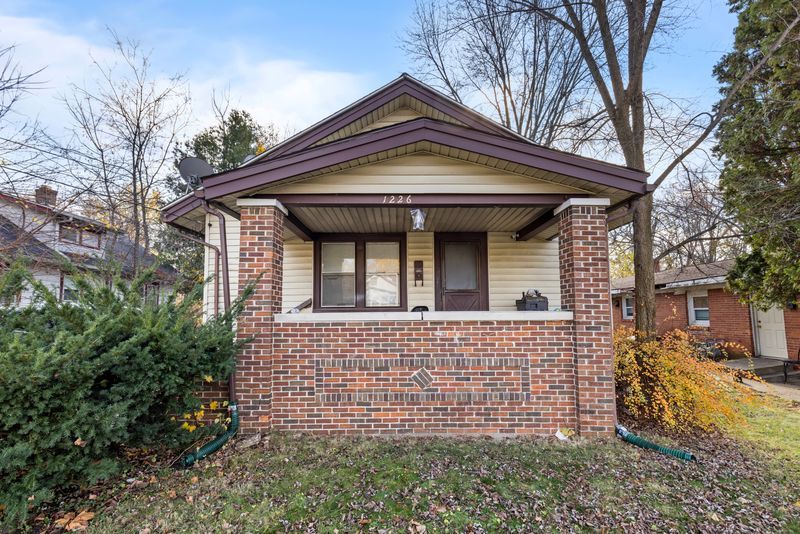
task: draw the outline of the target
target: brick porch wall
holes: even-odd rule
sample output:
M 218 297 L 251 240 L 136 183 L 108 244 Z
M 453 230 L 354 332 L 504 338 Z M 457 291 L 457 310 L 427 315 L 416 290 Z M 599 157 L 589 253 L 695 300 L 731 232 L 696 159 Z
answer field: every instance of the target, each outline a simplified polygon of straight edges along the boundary
M 612 322 L 607 237 L 607 221 L 604 206 L 579 205 L 566 208 L 559 215 L 559 253 L 562 308 L 573 311 L 574 357 L 578 418 L 578 430 L 581 435 L 609 434 L 613 432 L 616 415 L 613 365 Z
M 279 312 L 282 300 L 282 276 L 284 213 L 277 206 L 257 206 L 243 205 L 241 209 L 240 232 L 239 287 L 240 291 L 249 283 L 255 281 L 255 291 L 238 320 L 237 335 L 241 338 L 253 338 L 242 351 L 237 362 L 236 376 L 241 425 L 243 432 L 256 431 L 270 428 L 272 409 L 272 342 L 274 314 Z
M 321 318 L 319 323 L 294 322 L 275 323 L 273 343 L 273 429 L 325 433 L 495 433 L 550 434 L 561 428 L 576 428 L 575 387 L 571 349 L 572 325 L 568 322 L 383 321 L 330 323 Z M 419 372 L 417 384 L 412 377 Z
M 584 436 L 612 434 L 615 417 L 613 369 L 605 207 L 567 204 L 559 215 L 562 307 L 574 313 L 574 321 L 387 321 L 328 323 L 322 314 L 315 323 L 274 322 L 281 302 L 284 213 L 280 205 L 253 205 L 260 200 L 245 198 L 241 205 L 239 287 L 260 276 L 253 295 L 238 322 L 239 336 L 254 339 L 244 349 L 236 368 L 243 433 L 273 429 L 349 433 L 454 432 L 515 433 L 550 433 L 561 427 L 575 428 Z

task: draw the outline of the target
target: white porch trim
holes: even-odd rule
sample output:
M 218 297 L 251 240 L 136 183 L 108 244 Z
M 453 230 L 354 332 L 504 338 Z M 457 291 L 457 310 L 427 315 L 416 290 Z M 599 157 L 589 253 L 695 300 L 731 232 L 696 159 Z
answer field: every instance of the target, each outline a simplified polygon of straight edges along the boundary
M 236 205 L 241 207 L 243 206 L 258 207 L 269 206 L 276 207 L 286 215 L 289 213 L 287 208 L 278 200 L 274 198 L 240 198 L 236 200 Z
M 558 321 L 572 321 L 573 313 L 569 311 L 526 311 L 522 312 L 514 311 L 450 311 L 430 311 L 428 312 L 349 312 L 278 314 L 274 316 L 275 322 L 284 323 L 370 322 L 379 321 L 438 321 L 508 321 L 531 322 Z
M 564 202 L 553 211 L 554 215 L 557 215 L 561 212 L 570 207 L 575 206 L 610 206 L 611 202 L 609 198 L 593 198 L 570 198 Z

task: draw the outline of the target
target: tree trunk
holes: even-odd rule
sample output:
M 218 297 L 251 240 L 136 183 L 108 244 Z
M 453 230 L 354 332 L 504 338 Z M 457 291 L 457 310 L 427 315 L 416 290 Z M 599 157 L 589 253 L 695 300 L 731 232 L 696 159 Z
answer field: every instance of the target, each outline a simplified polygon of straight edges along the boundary
M 633 222 L 635 289 L 635 325 L 637 330 L 647 336 L 654 334 L 656 329 L 656 309 L 654 272 L 652 222 L 651 224 L 653 198 L 652 193 L 648 193 L 636 201 Z

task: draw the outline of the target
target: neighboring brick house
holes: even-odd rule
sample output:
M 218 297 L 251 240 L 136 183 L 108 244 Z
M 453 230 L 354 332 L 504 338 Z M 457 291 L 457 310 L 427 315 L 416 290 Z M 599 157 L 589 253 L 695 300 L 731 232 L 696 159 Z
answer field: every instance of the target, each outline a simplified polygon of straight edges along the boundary
M 123 277 L 133 277 L 133 241 L 123 233 L 113 231 L 101 222 L 75 213 L 58 204 L 57 191 L 43 184 L 37 188 L 32 198 L 25 198 L 19 194 L 0 193 L 0 270 L 21 257 L 35 277 L 62 300 L 71 300 L 73 296 L 73 283 L 65 264 L 70 264 L 85 273 L 97 273 L 103 266 L 112 262 L 120 269 Z M 177 272 L 171 266 L 159 265 L 153 280 L 144 290 L 155 301 L 171 293 Z M 157 264 L 157 258 L 139 246 L 140 265 L 151 266 Z M 17 297 L 16 305 L 24 305 L 30 302 L 32 288 L 26 287 Z
M 720 340 L 741 346 L 751 355 L 785 359 L 797 359 L 800 351 L 800 313 L 795 306 L 762 311 L 741 303 L 736 295 L 726 290 L 725 279 L 735 260 L 724 260 L 717 262 L 661 271 L 655 274 L 656 290 L 656 314 L 657 332 L 662 333 L 676 329 L 690 330 L 698 339 Z M 634 277 L 612 280 L 613 316 L 615 327 L 634 324 Z M 739 354 L 743 352 L 734 349 L 733 354 Z
M 620 221 L 632 201 L 648 191 L 645 173 L 538 146 L 406 75 L 233 170 L 203 177 L 201 187 L 163 209 L 164 221 L 209 243 L 205 274 L 219 273 L 231 295 L 257 278 L 255 292 L 238 321 L 239 335 L 253 339 L 238 359 L 233 396 L 238 403 L 244 431 L 279 430 L 331 433 L 552 433 L 561 428 L 574 428 L 584 436 L 613 434 L 615 416 L 607 236 L 608 220 Z M 538 288 L 550 301 L 542 311 L 517 311 L 516 302 L 528 288 Z M 209 286 L 206 297 L 207 312 L 219 303 L 220 292 Z

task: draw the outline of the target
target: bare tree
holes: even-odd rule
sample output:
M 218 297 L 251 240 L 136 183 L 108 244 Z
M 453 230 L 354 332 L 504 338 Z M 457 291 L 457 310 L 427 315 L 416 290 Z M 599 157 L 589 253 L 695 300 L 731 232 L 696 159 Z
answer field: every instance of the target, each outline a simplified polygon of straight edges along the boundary
M 715 165 L 716 161 L 709 157 L 705 159 L 681 164 L 674 178 L 660 188 L 655 197 L 652 223 L 654 239 L 654 262 L 661 268 L 677 268 L 689 265 L 700 265 L 734 257 L 744 250 L 743 232 L 735 219 L 726 212 L 718 182 L 720 169 Z M 632 275 L 633 232 L 630 226 L 623 226 L 610 234 L 614 277 Z
M 44 184 L 58 187 L 64 164 L 63 153 L 37 120 L 23 115 L 17 108 L 22 99 L 30 96 L 43 83 L 41 79 L 44 68 L 27 69 L 15 59 L 16 46 L 2 46 L 0 50 L 0 192 L 4 193 L 2 213 L 4 217 L 5 239 L 0 245 L 0 251 L 13 257 L 19 253 L 31 258 L 44 250 L 35 244 L 34 235 L 43 240 L 40 231 L 51 224 L 55 213 L 66 208 L 76 200 L 78 194 L 71 190 L 52 201 L 53 212 L 49 213 L 33 208 L 34 188 Z
M 676 178 L 665 185 L 654 203 L 653 224 L 655 261 L 670 267 L 679 267 L 691 264 L 698 265 L 735 257 L 744 250 L 742 231 L 734 217 L 725 210 L 721 192 L 718 185 L 719 169 L 714 166 L 712 161 L 707 161 L 703 165 L 692 168 L 685 164 L 681 165 Z
M 549 146 L 565 140 L 567 135 L 575 131 L 575 125 L 568 122 L 581 114 L 576 111 L 584 100 L 588 72 L 576 42 L 563 27 L 549 20 L 520 11 L 504 0 L 418 0 L 410 27 L 403 41 L 403 48 L 417 64 L 421 77 L 440 88 L 460 103 L 479 103 L 488 107 L 501 124 L 537 143 Z
M 581 53 L 627 166 L 643 170 L 647 168 L 645 153 L 648 110 L 644 87 L 646 61 L 657 33 L 671 28 L 680 15 L 670 14 L 664 0 L 510 0 L 523 11 L 558 24 L 572 35 L 579 46 Z M 636 326 L 639 331 L 648 334 L 655 332 L 655 300 L 652 221 L 653 195 L 649 193 L 636 200 L 633 220 Z M 800 16 L 787 23 L 785 30 L 769 47 L 764 56 L 712 111 L 701 114 L 706 120 L 690 143 L 677 147 L 677 143 L 669 149 L 677 153 L 663 168 L 652 186 L 657 187 L 712 133 L 738 90 L 772 55 L 796 29 L 800 21 Z M 698 127 L 694 120 L 686 124 L 687 128 Z
M 111 225 L 126 227 L 135 243 L 132 260 L 135 272 L 139 267 L 139 247 L 149 250 L 151 243 L 151 226 L 157 219 L 158 189 L 170 168 L 173 145 L 180 130 L 187 124 L 189 97 L 186 83 L 180 74 L 162 79 L 153 73 L 149 53 L 143 52 L 138 42 L 122 39 L 112 32 L 118 62 L 110 65 L 95 62 L 98 79 L 90 86 L 73 85 L 71 94 L 63 99 L 73 121 L 74 139 L 70 145 L 73 175 L 77 181 L 97 194 L 87 207 Z

